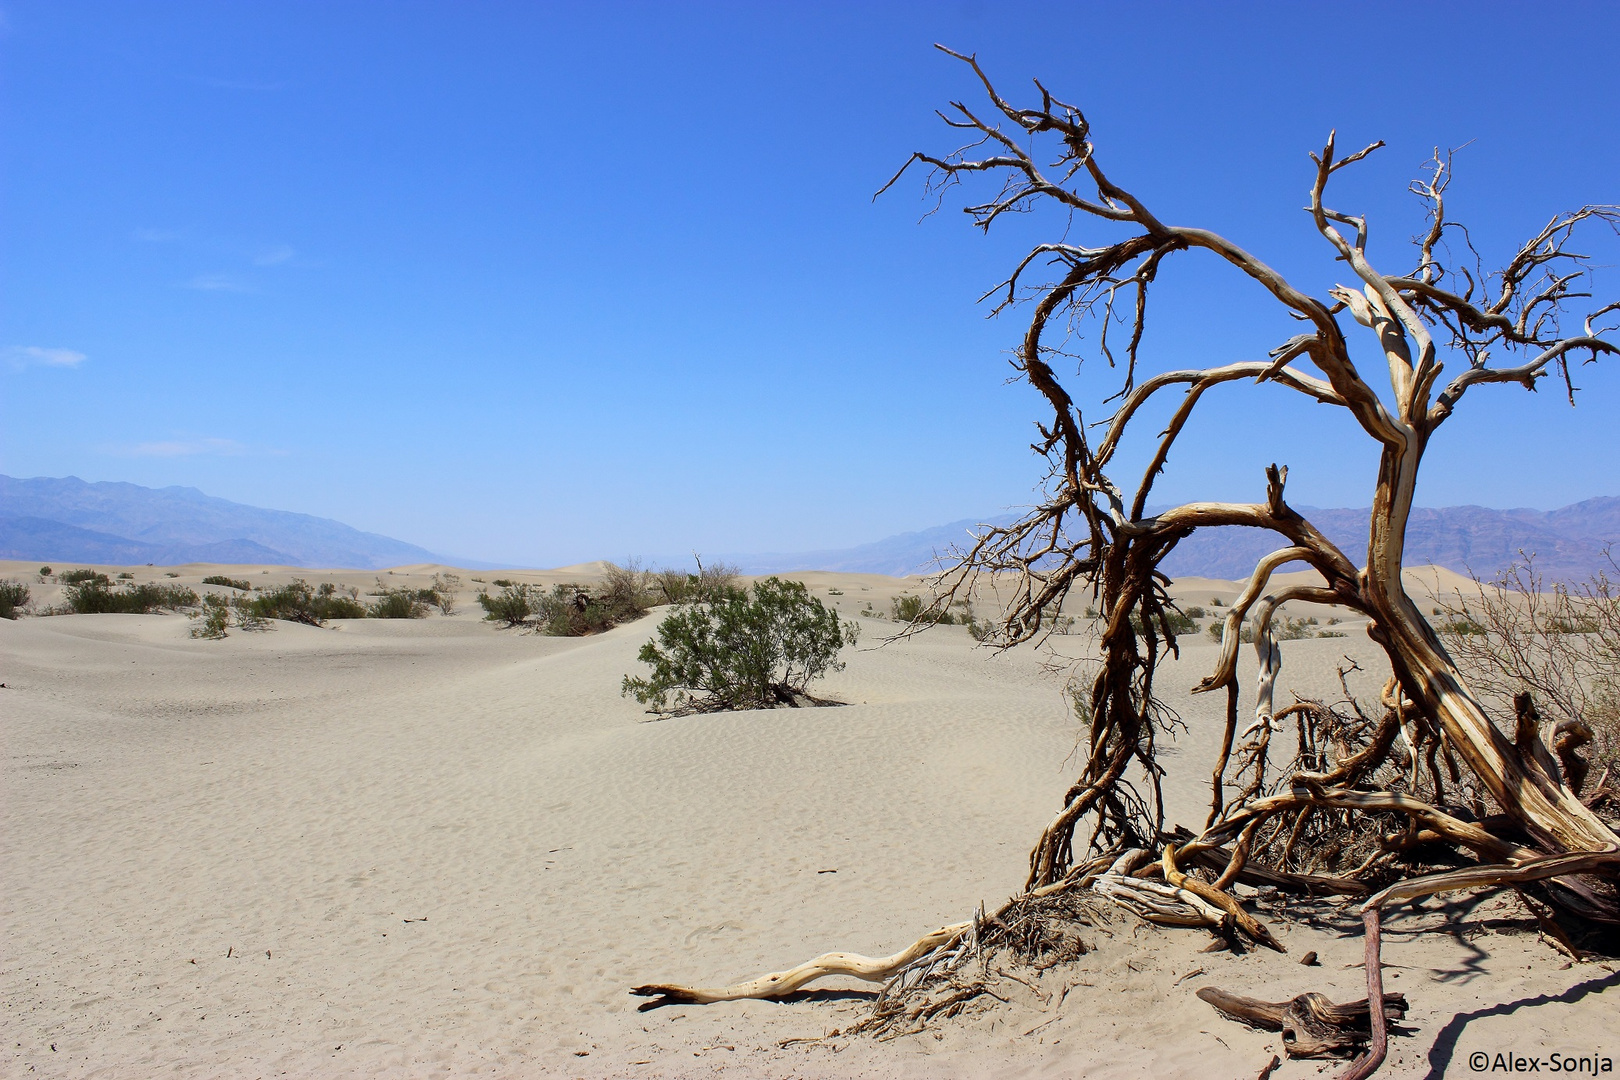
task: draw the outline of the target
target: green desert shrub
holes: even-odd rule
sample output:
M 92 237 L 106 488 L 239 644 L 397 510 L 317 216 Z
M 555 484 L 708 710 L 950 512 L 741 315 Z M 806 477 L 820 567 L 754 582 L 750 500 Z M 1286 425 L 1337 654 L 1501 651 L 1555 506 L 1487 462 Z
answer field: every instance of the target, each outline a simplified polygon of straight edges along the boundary
M 442 615 L 448 616 L 454 613 L 456 601 L 456 594 L 461 586 L 461 579 L 455 574 L 446 572 L 434 574 L 431 587 L 425 591 L 424 601 L 437 607 Z
M 201 609 L 190 616 L 193 621 L 190 631 L 191 638 L 219 640 L 226 637 L 231 615 L 231 608 L 228 600 L 218 594 L 210 593 L 203 596 Z
M 621 692 L 660 712 L 716 711 L 819 703 L 808 692 L 808 685 L 831 671 L 841 670 L 840 649 L 857 641 L 858 626 L 842 620 L 801 584 L 772 577 L 756 583 L 749 592 L 733 587 L 708 602 L 680 604 L 658 627 L 655 638 L 644 645 L 637 658 L 652 669 L 648 677 L 625 677 Z
M 1337 638 L 1346 636 L 1340 631 L 1318 631 L 1318 620 L 1314 617 L 1295 618 L 1286 615 L 1281 618 L 1274 618 L 1272 625 L 1272 641 L 1298 640 L 1319 637 Z M 1246 619 L 1239 628 L 1239 644 L 1251 644 L 1256 640 L 1256 634 L 1252 620 Z M 1218 643 L 1222 640 L 1224 623 L 1224 619 L 1211 623 L 1207 628 L 1208 637 Z
M 331 582 L 322 583 L 317 589 L 301 578 L 279 588 L 261 592 L 247 601 L 247 610 L 257 618 L 297 622 L 317 627 L 334 618 L 350 619 L 367 617 L 367 608 L 357 599 L 357 589 L 341 590 Z
M 244 579 L 235 579 L 222 575 L 211 575 L 202 579 L 203 584 L 227 587 L 245 592 L 252 591 L 252 584 Z
M 496 578 L 490 583 L 502 588 L 510 588 L 515 587 L 516 583 L 508 579 L 502 578 Z
M 485 619 L 502 622 L 505 626 L 513 627 L 525 624 L 539 609 L 539 591 L 534 586 L 506 581 L 499 593 L 493 595 L 486 589 L 477 594 L 476 600 L 486 613 Z M 505 579 L 496 579 L 495 584 Z
M 30 600 L 30 588 L 22 582 L 8 579 L 0 582 L 0 618 L 15 620 Z
M 486 618 L 509 627 L 528 625 L 539 632 L 551 636 L 583 636 L 601 632 L 644 615 L 659 599 L 656 575 L 645 574 L 632 563 L 628 568 L 610 564 L 601 584 L 593 587 L 567 583 L 555 585 L 548 591 L 540 586 L 509 582 L 495 595 L 484 589 L 477 596 L 477 601 L 486 613 Z
M 76 585 L 88 582 L 94 582 L 109 586 L 112 580 L 104 573 L 88 569 L 75 569 L 62 573 L 58 580 L 62 585 Z
M 66 588 L 64 594 L 67 607 L 71 612 L 80 614 L 119 613 L 144 614 L 159 610 L 175 610 L 196 606 L 199 598 L 194 591 L 184 586 L 147 584 L 134 585 L 116 589 L 111 588 L 104 575 L 97 575 L 101 580 L 83 580 Z
M 739 572 L 736 567 L 722 562 L 705 567 L 700 558 L 696 558 L 697 573 L 673 569 L 663 569 L 650 572 L 651 589 L 659 598 L 658 603 L 671 604 L 711 602 L 735 588 Z
M 48 565 L 42 565 L 39 570 L 39 576 L 42 578 L 49 578 L 53 572 L 53 568 Z
M 1167 627 L 1170 633 L 1178 637 L 1196 633 L 1199 628 L 1195 619 L 1176 609 L 1167 607 L 1162 610 L 1163 622 L 1156 616 L 1152 622 L 1153 631 L 1157 635 L 1162 635 Z M 1139 613 L 1132 611 L 1131 624 L 1138 634 L 1145 633 L 1144 625 Z
M 891 599 L 891 616 L 894 621 L 908 623 L 922 622 L 933 625 L 954 625 L 959 622 L 966 625 L 970 616 L 953 613 L 948 609 L 933 611 L 924 601 L 922 597 L 908 594 L 903 594 Z
M 119 581 L 133 581 L 135 576 L 132 572 L 125 571 L 117 574 L 116 576 Z
M 216 640 L 225 638 L 234 618 L 236 627 L 249 632 L 267 630 L 271 628 L 270 620 L 253 613 L 251 600 L 211 593 L 202 596 L 202 608 L 190 614 L 193 624 L 190 630 L 191 637 Z
M 379 598 L 365 608 L 366 617 L 377 619 L 414 619 L 426 617 L 429 604 L 422 599 L 421 592 L 427 592 L 429 596 L 433 595 L 429 590 L 392 589 L 376 594 Z

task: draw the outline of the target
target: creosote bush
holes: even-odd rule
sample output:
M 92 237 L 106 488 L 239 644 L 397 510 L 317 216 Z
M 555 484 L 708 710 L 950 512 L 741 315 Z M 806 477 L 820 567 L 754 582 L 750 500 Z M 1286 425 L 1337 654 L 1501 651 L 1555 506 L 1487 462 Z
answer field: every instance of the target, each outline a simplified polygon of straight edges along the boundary
M 202 607 L 188 616 L 194 621 L 189 633 L 192 638 L 219 640 L 227 637 L 233 617 L 238 628 L 251 632 L 271 629 L 270 621 L 254 613 L 252 601 L 241 597 L 230 597 L 215 593 L 207 593 L 202 598 Z
M 58 580 L 62 585 L 75 585 L 90 582 L 97 582 L 103 585 L 109 585 L 112 581 L 106 574 L 88 569 L 75 569 L 62 573 Z
M 506 581 L 497 595 L 481 589 L 476 598 L 489 620 L 501 622 L 506 627 L 527 626 L 547 636 L 587 636 L 643 616 L 660 598 L 658 574 L 644 572 L 633 562 L 624 567 L 610 564 L 601 583 L 593 587 L 567 583 L 555 585 L 548 591 L 540 586 L 497 579 L 492 584 Z
M 296 579 L 282 588 L 262 592 L 249 600 L 247 610 L 259 618 L 298 622 L 313 626 L 320 626 L 330 619 L 338 618 L 349 619 L 367 617 L 367 609 L 358 599 L 356 589 L 341 591 L 331 582 L 322 583 L 317 589 L 302 579 Z
M 0 582 L 0 618 L 15 620 L 30 600 L 30 588 L 22 582 L 8 579 Z
M 664 604 L 699 603 L 714 601 L 736 586 L 739 569 L 724 562 L 705 567 L 700 558 L 696 558 L 697 573 L 667 568 L 649 572 L 650 587 L 660 598 L 658 602 Z
M 664 714 L 822 704 L 808 693 L 808 685 L 831 671 L 843 670 L 838 651 L 858 640 L 857 624 L 842 621 L 802 584 L 771 577 L 756 583 L 749 592 L 733 587 L 710 601 L 680 604 L 658 627 L 655 639 L 644 644 L 637 658 L 652 668 L 647 678 L 625 676 L 621 692 Z
M 434 594 L 429 590 L 414 590 L 402 588 L 384 590 L 376 595 L 378 599 L 365 607 L 366 617 L 377 619 L 416 619 L 425 617 L 428 612 L 428 603 L 421 598 L 424 592 L 431 598 Z
M 130 585 L 114 590 L 105 575 L 97 575 L 65 588 L 66 609 L 77 614 L 121 613 L 128 614 L 144 614 L 160 610 L 175 610 L 196 606 L 199 598 L 194 591 L 184 586 L 150 584 Z
M 222 575 L 211 575 L 202 579 L 203 584 L 227 587 L 247 592 L 252 590 L 251 583 L 243 579 L 235 579 Z

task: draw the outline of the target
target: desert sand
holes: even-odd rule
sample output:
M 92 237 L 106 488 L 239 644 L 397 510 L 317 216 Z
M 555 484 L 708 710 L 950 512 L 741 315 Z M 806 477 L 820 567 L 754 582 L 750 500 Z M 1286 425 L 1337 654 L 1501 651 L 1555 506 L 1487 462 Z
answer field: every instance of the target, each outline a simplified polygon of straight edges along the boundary
M 28 617 L 0 624 L 0 914 L 5 1028 L 0 1073 L 17 1077 L 417 1077 L 890 1077 L 1255 1076 L 1281 1047 L 1280 1037 L 1226 1022 L 1193 995 L 1203 985 L 1274 999 L 1313 989 L 1340 1000 L 1364 996 L 1359 923 L 1351 909 L 1323 901 L 1310 923 L 1271 922 L 1290 952 L 1202 953 L 1208 935 L 1119 920 L 1076 963 L 1047 970 L 1010 998 L 891 1042 L 827 1035 L 856 1021 L 875 987 L 828 978 L 794 1000 L 640 1010 L 628 987 L 657 980 L 716 986 L 790 966 L 831 948 L 885 954 L 1020 888 L 1028 849 L 1072 782 L 1077 724 L 1064 705 L 1064 669 L 1087 652 L 1083 637 L 995 655 L 954 625 L 884 645 L 897 624 L 857 614 L 923 587 L 919 580 L 817 572 L 795 576 L 863 625 L 862 642 L 820 689 L 845 707 L 655 718 L 618 693 L 658 615 L 582 640 L 497 630 L 471 600 L 477 577 L 587 581 L 599 566 L 548 572 L 466 572 L 459 611 L 415 621 L 352 621 L 193 641 L 181 615 Z M 1471 1054 L 1620 1053 L 1613 965 L 1569 965 L 1541 941 L 1513 900 L 1471 896 L 1391 913 L 1384 950 L 1387 986 L 1409 996 L 1411 1036 L 1395 1038 L 1383 1076 L 1465 1075 Z M 1214 644 L 1199 634 L 1160 677 L 1187 726 L 1176 738 L 1168 796 L 1172 821 L 1202 826 L 1222 702 L 1186 693 L 1213 661 Z M 1344 637 L 1287 642 L 1280 691 L 1335 697 L 1341 657 L 1361 664 L 1352 686 L 1370 695 L 1383 680 L 1381 657 L 1354 621 Z M 170 569 L 184 585 L 218 572 L 268 585 L 295 577 L 370 587 L 377 573 L 188 565 Z M 1236 583 L 1191 578 L 1175 586 L 1189 604 L 1235 596 Z M 388 584 L 424 584 L 437 566 L 384 572 Z M 1275 1077 L 1316 1077 L 1321 1063 L 1284 1061 Z M 34 581 L 35 564 L 10 563 L 0 575 Z M 166 580 L 163 568 L 131 567 L 138 580 Z M 54 586 L 33 585 L 36 602 L 52 603 Z

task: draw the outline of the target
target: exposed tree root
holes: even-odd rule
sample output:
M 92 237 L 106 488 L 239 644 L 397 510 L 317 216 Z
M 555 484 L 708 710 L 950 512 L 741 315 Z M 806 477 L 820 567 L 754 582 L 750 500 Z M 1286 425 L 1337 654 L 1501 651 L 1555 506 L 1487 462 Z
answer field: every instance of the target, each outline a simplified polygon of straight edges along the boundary
M 1211 987 L 1198 990 L 1196 995 L 1229 1018 L 1263 1030 L 1282 1032 L 1285 1054 L 1292 1058 L 1316 1058 L 1347 1055 L 1364 1049 L 1373 1036 L 1367 998 L 1338 1006 L 1320 993 L 1306 993 L 1284 1002 L 1267 1002 L 1230 993 Z M 1383 1014 L 1386 1019 L 1403 1019 L 1407 1010 L 1407 1002 L 1401 993 L 1383 995 Z
M 974 927 L 972 921 L 942 927 L 924 936 L 905 949 L 890 956 L 877 958 L 846 952 L 829 952 L 788 970 L 764 975 L 748 981 L 721 988 L 702 988 L 671 984 L 650 984 L 634 987 L 631 995 L 661 999 L 641 1006 L 645 1009 L 668 1004 L 705 1004 L 742 999 L 779 997 L 796 991 L 814 980 L 831 975 L 847 975 L 867 981 L 883 981 L 915 961 L 941 948 L 953 945 Z

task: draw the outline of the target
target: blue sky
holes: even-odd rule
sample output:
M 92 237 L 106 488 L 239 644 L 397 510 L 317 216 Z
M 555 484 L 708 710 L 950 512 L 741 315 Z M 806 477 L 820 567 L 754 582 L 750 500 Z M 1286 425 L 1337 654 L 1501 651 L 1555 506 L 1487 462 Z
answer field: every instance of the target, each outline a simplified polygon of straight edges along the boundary
M 930 44 L 974 51 L 1007 93 L 1027 94 L 1033 76 L 1087 110 L 1103 165 L 1167 219 L 1221 230 L 1318 293 L 1345 277 L 1301 211 L 1311 174 L 1307 154 L 1336 126 L 1343 144 L 1390 143 L 1338 187 L 1337 205 L 1372 216 L 1375 264 L 1405 270 L 1422 209 L 1404 189 L 1435 145 L 1461 147 L 1452 205 L 1496 262 L 1558 209 L 1617 200 L 1620 5 L 1372 4 L 1350 10 L 1302 4 L 520 4 L 0 3 L 0 472 L 188 485 L 246 503 L 325 515 L 452 554 L 546 566 L 597 557 L 832 548 L 1028 503 L 1041 471 L 1028 449 L 1039 408 L 1029 387 L 1005 382 L 1022 315 L 990 320 L 976 301 L 1032 242 L 1057 236 L 1064 222 L 1035 214 L 982 237 L 953 207 L 925 220 L 920 177 L 870 198 L 912 150 L 956 146 L 931 110 L 976 94 L 968 72 Z M 1420 502 L 1547 507 L 1617 493 L 1619 374 L 1583 369 L 1581 406 L 1571 411 L 1555 389 L 1476 388 L 1431 449 Z M 1212 394 L 1158 488 L 1162 499 L 1258 499 L 1266 461 L 1288 462 L 1293 501 L 1322 506 L 1367 505 L 1375 455 L 1346 419 L 1276 389 Z M 1165 277 L 1145 356 L 1151 369 L 1252 358 L 1293 332 L 1250 285 L 1193 260 Z M 1620 296 L 1620 249 L 1594 236 L 1600 288 Z

